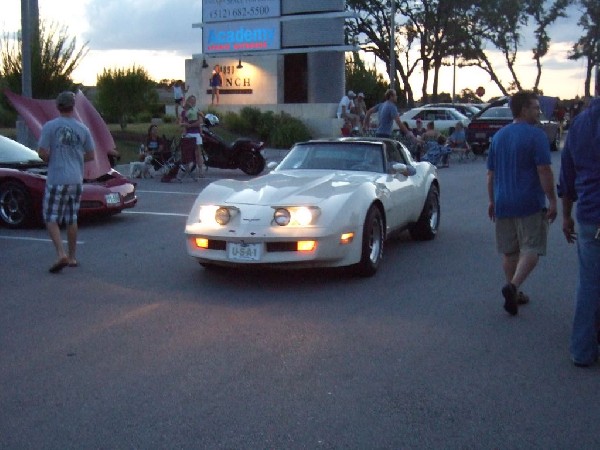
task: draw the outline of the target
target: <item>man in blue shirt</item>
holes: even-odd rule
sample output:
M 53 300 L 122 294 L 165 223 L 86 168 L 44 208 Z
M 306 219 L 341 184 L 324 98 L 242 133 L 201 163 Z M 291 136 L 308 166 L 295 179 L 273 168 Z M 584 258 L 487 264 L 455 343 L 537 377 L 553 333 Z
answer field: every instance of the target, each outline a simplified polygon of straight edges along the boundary
M 77 223 L 83 184 L 84 162 L 93 160 L 95 156 L 94 145 L 89 129 L 74 116 L 75 94 L 66 90 L 57 96 L 56 103 L 60 116 L 45 123 L 42 128 L 39 143 L 38 154 L 48 165 L 43 207 L 43 215 L 47 230 L 55 247 L 59 259 L 48 269 L 52 273 L 57 273 L 67 266 L 77 267 L 76 250 L 78 227 Z M 60 225 L 66 222 L 68 249 L 68 256 L 65 250 L 61 238 Z
M 495 222 L 496 243 L 498 251 L 503 255 L 503 268 L 507 282 L 502 289 L 505 310 L 512 315 L 518 315 L 518 305 L 526 303 L 529 298 L 518 290 L 537 264 L 539 257 L 545 255 L 546 249 L 548 224 L 556 219 L 556 199 L 549 144 L 545 134 L 541 129 L 534 125 L 539 122 L 540 108 L 538 97 L 531 92 L 521 91 L 512 97 L 510 105 L 515 121 L 496 132 L 491 143 L 487 163 L 487 186 L 489 199 L 488 214 L 491 220 Z
M 393 125 L 395 121 L 401 131 L 407 136 L 412 133 L 400 120 L 400 116 L 396 106 L 397 94 L 394 89 L 388 89 L 385 94 L 385 101 L 376 105 L 368 110 L 365 116 L 364 123 L 368 125 L 371 113 L 378 113 L 379 124 L 376 133 L 376 137 L 390 138 L 392 133 Z
M 571 124 L 561 158 L 561 165 L 559 189 L 559 195 L 562 199 L 563 213 L 563 232 L 568 243 L 577 242 L 579 270 L 575 310 L 572 327 L 570 350 L 573 362 L 576 366 L 585 367 L 590 366 L 598 360 L 598 341 L 600 325 L 600 98 L 595 98 L 587 109 L 578 115 Z M 575 226 L 572 216 L 573 202 L 577 202 L 577 220 L 578 234 L 575 233 Z

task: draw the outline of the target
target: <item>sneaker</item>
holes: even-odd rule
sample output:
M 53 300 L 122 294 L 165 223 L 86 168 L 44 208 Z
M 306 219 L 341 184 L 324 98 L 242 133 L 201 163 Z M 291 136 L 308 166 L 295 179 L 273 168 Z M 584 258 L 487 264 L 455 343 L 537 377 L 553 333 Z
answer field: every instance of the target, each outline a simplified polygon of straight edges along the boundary
M 504 297 L 505 301 L 504 305 L 504 309 L 511 315 L 517 315 L 518 313 L 517 290 L 516 286 L 511 283 L 507 283 L 502 289 L 502 294 Z
M 521 291 L 518 291 L 517 296 L 517 301 L 518 305 L 524 305 L 528 303 L 529 303 L 530 299 L 528 295 L 527 295 Z
M 584 368 L 588 368 L 594 365 L 598 361 L 598 357 L 591 362 L 580 362 L 574 359 L 572 359 L 573 365 L 576 367 Z

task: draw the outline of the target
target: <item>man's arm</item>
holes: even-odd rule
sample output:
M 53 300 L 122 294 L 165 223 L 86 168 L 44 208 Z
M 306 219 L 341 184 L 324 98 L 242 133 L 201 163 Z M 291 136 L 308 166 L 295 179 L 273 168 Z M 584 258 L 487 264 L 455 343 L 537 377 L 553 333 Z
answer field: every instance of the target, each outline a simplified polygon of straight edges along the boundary
M 488 215 L 491 220 L 495 222 L 495 210 L 494 193 L 493 189 L 494 179 L 494 172 L 488 169 L 487 176 L 487 187 L 489 203 L 488 206 Z
M 557 199 L 554 184 L 554 178 L 552 170 L 550 165 L 541 165 L 537 166 L 537 170 L 541 185 L 544 192 L 549 202 L 548 210 L 546 216 L 549 222 L 552 223 L 555 219 L 557 215 Z
M 567 196 L 561 197 L 563 213 L 562 214 L 563 219 L 562 224 L 562 230 L 565 237 L 568 243 L 574 243 L 576 239 L 575 224 L 572 215 L 573 200 Z
M 92 149 L 92 151 L 86 151 L 84 154 L 84 162 L 91 161 L 95 159 L 95 153 Z
M 415 136 L 414 136 L 410 129 L 408 129 L 400 119 L 400 115 L 396 115 L 394 118 L 395 121 L 402 133 L 409 136 L 408 137 L 414 142 L 418 141 L 417 140 Z
M 373 108 L 368 109 L 363 120 L 363 127 L 365 128 L 369 126 L 370 122 L 370 118 L 371 114 L 375 111 L 375 107 L 371 107 Z
M 49 160 L 49 150 L 44 148 L 41 148 L 41 146 L 38 150 L 38 154 L 41 159 L 45 162 L 48 162 Z

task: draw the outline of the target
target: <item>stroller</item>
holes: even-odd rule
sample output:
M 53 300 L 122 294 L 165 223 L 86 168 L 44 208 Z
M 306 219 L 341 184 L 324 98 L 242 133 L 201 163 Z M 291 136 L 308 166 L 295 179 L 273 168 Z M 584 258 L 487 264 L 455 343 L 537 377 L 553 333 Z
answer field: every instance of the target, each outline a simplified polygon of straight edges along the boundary
M 198 165 L 196 159 L 196 142 L 195 138 L 183 137 L 178 141 L 173 140 L 172 149 L 172 155 L 165 165 L 166 169 L 161 179 L 161 182 L 170 182 L 174 179 L 181 181 L 187 177 L 192 177 L 196 182 L 199 172 L 201 176 L 201 166 Z

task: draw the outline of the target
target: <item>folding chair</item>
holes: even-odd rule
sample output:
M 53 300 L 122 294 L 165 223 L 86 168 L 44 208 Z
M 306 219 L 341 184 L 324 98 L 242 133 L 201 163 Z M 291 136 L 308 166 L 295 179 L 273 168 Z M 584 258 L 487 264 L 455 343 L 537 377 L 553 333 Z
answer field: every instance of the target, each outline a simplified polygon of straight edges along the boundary
M 177 178 L 180 182 L 187 177 L 190 177 L 197 182 L 198 174 L 201 170 L 201 166 L 198 165 L 196 158 L 197 146 L 195 138 L 182 137 L 180 141 L 181 158 L 179 162 L 179 171 Z
M 175 139 L 167 139 L 165 135 L 163 135 L 162 142 L 163 148 L 162 152 L 156 152 L 152 154 L 153 159 L 151 164 L 153 165 L 155 172 L 159 173 L 160 175 L 164 175 L 170 171 L 173 167 L 175 162 Z

